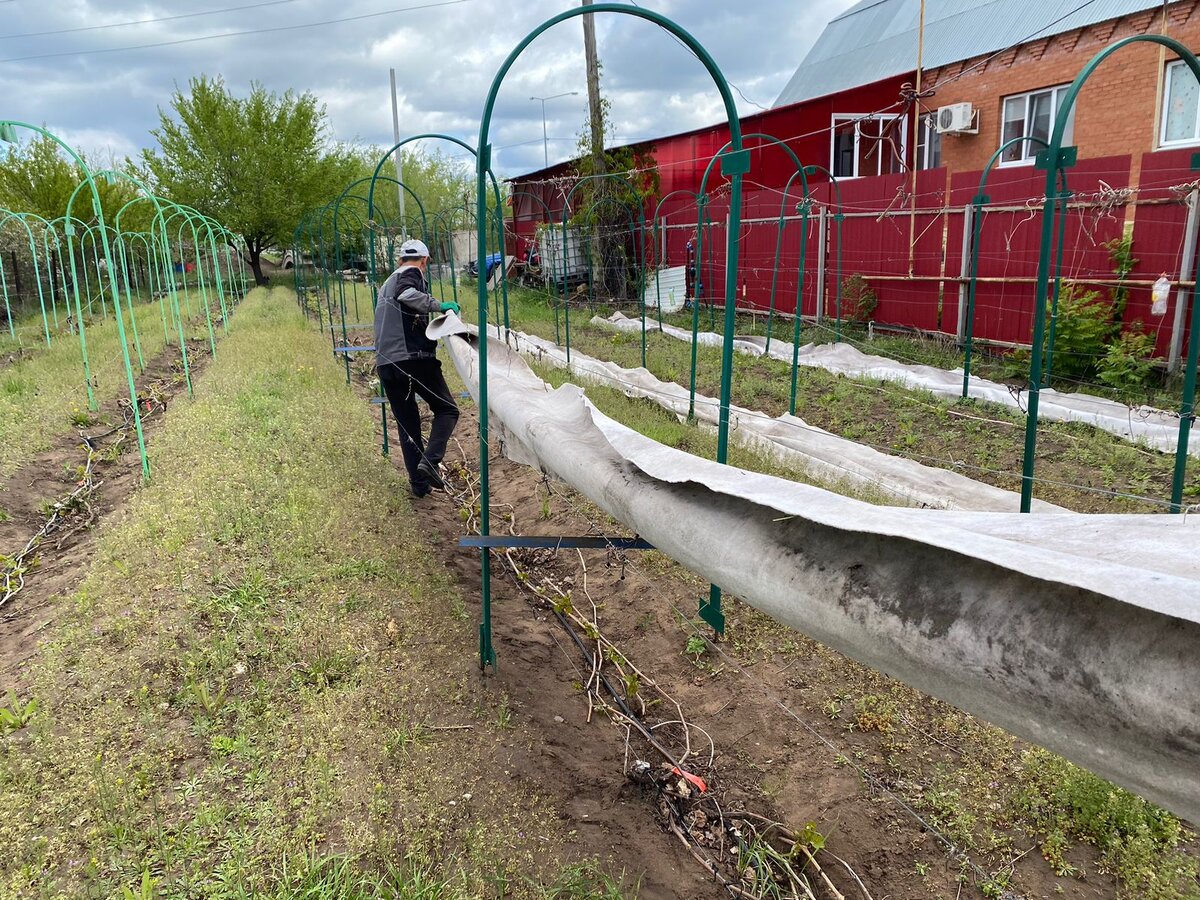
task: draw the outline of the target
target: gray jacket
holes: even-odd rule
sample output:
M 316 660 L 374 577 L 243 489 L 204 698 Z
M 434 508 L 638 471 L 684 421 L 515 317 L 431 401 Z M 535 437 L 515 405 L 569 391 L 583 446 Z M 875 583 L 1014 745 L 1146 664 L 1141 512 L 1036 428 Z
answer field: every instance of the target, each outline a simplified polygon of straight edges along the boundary
M 417 359 L 430 359 L 436 356 L 436 342 L 424 336 L 430 314 L 440 313 L 441 303 L 427 292 L 423 275 L 416 266 L 402 266 L 390 275 L 379 291 L 375 310 L 374 329 L 377 367 Z

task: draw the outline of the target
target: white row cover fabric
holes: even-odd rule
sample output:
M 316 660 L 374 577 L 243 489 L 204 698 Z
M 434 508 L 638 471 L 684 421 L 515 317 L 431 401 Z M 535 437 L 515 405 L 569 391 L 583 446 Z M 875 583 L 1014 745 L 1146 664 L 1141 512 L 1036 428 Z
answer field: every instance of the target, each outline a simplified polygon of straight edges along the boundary
M 1174 453 L 1178 444 L 1179 419 L 1177 415 L 1148 406 L 1130 407 L 1112 400 L 1082 393 L 1064 392 L 1044 387 L 1040 393 L 1039 419 L 1086 423 L 1123 438 L 1165 452 Z M 798 365 L 817 368 L 850 377 L 894 381 L 914 389 L 925 390 L 942 399 L 955 400 L 961 398 L 963 369 L 945 370 L 930 366 L 902 363 L 888 358 L 866 354 L 845 342 L 834 344 L 807 344 L 800 347 Z M 1015 393 L 1006 385 L 972 376 L 969 383 L 969 397 L 1026 411 L 1024 391 Z M 594 317 L 592 323 L 620 331 L 641 331 L 641 322 L 617 312 L 608 318 Z M 736 351 L 756 356 L 765 356 L 765 336 L 735 336 L 734 347 Z M 769 357 L 792 364 L 793 346 L 788 342 L 772 340 Z M 664 324 L 661 329 L 664 334 L 691 343 L 691 331 Z M 721 334 L 703 331 L 698 336 L 699 344 L 720 347 L 723 340 Z M 1189 455 L 1200 456 L 1200 441 L 1189 446 Z M 647 320 L 647 330 L 659 330 L 658 323 Z
M 762 412 L 730 406 L 730 439 L 786 464 L 797 465 L 824 482 L 875 491 L 902 504 L 938 508 L 1018 512 L 1020 505 L 1019 494 L 976 481 L 954 471 L 924 465 L 903 457 L 892 455 L 830 433 L 789 414 L 773 418 Z M 564 350 L 552 342 L 520 332 L 508 332 L 507 343 L 521 353 L 559 368 L 565 368 L 585 379 L 617 389 L 628 396 L 649 399 L 685 421 L 689 410 L 689 391 L 675 383 L 661 381 L 645 368 L 628 369 L 572 350 L 569 368 Z M 715 428 L 719 420 L 719 400 L 699 394 L 695 397 L 695 416 L 698 421 Z M 1061 512 L 1063 508 L 1041 501 L 1033 501 L 1034 512 Z M 502 331 L 495 326 L 488 326 L 492 336 L 504 338 Z
M 776 619 L 872 667 L 1036 742 L 1194 821 L 1200 817 L 1200 659 L 1194 649 L 1200 642 L 1200 524 L 1195 517 L 1063 514 L 1049 516 L 879 507 L 795 482 L 717 464 L 659 444 L 600 414 L 574 384 L 551 390 L 511 348 L 489 340 L 490 447 L 563 481 L 679 563 Z M 459 375 L 478 401 L 478 344 L 472 335 L 445 340 Z

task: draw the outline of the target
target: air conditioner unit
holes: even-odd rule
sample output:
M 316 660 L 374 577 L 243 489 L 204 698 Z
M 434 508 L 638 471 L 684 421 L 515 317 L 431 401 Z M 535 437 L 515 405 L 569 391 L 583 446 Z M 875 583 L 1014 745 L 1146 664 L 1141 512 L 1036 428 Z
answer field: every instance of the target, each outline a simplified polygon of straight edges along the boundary
M 938 134 L 974 134 L 979 132 L 975 122 L 975 111 L 972 104 L 968 102 L 963 102 L 949 105 L 938 109 L 936 127 Z

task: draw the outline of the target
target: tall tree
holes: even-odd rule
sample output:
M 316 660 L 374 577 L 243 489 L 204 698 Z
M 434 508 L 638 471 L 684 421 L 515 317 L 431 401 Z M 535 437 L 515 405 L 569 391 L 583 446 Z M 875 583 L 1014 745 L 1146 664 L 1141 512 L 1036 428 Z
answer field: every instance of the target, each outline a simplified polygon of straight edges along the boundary
M 72 160 L 68 159 L 53 140 L 43 135 L 37 135 L 28 141 L 11 147 L 6 155 L 0 159 L 0 206 L 17 212 L 30 212 L 52 220 L 64 215 L 70 196 L 85 177 L 83 170 Z M 97 184 L 107 224 L 112 225 L 116 212 L 138 193 L 132 185 L 122 180 L 109 181 L 101 179 Z M 90 224 L 95 218 L 91 195 L 85 188 L 77 197 L 71 215 Z M 121 221 L 126 230 L 140 230 L 148 220 L 148 214 L 134 207 Z M 103 168 L 86 159 L 94 171 Z
M 405 186 L 417 197 L 428 216 L 444 213 L 450 209 L 468 207 L 474 211 L 475 173 L 473 160 L 451 157 L 439 149 L 415 150 L 409 146 L 400 151 Z M 396 222 L 399 214 L 397 192 L 394 184 L 387 182 L 385 186 L 377 187 L 374 202 L 388 221 Z M 371 176 L 380 157 L 386 148 L 380 147 L 365 147 L 356 152 L 358 170 L 353 180 Z M 405 215 L 413 228 L 419 219 L 419 212 L 411 196 L 407 196 Z M 388 163 L 380 173 L 381 177 L 394 178 L 394 167 Z M 365 197 L 368 187 L 364 185 L 354 192 Z M 495 205 L 489 193 L 489 206 Z
M 171 100 L 171 113 L 160 109 L 160 126 L 152 132 L 159 144 L 160 152 L 144 151 L 144 162 L 163 194 L 207 213 L 244 237 L 248 259 L 258 284 L 267 284 L 260 259 L 264 249 L 287 246 L 304 212 L 329 200 L 349 181 L 357 165 L 351 153 L 330 141 L 325 109 L 311 93 L 269 92 L 261 84 L 253 83 L 248 97 L 235 97 L 220 78 L 201 77 L 190 80 L 187 94 L 177 89 Z

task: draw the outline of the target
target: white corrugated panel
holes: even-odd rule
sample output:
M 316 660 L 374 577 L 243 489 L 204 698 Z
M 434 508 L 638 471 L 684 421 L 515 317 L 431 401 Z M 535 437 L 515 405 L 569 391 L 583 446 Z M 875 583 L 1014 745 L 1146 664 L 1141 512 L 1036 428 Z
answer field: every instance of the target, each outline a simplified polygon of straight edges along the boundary
M 658 270 L 647 277 L 644 298 L 645 306 L 657 309 L 661 300 L 663 312 L 673 312 L 682 308 L 686 298 L 686 266 L 678 266 Z

